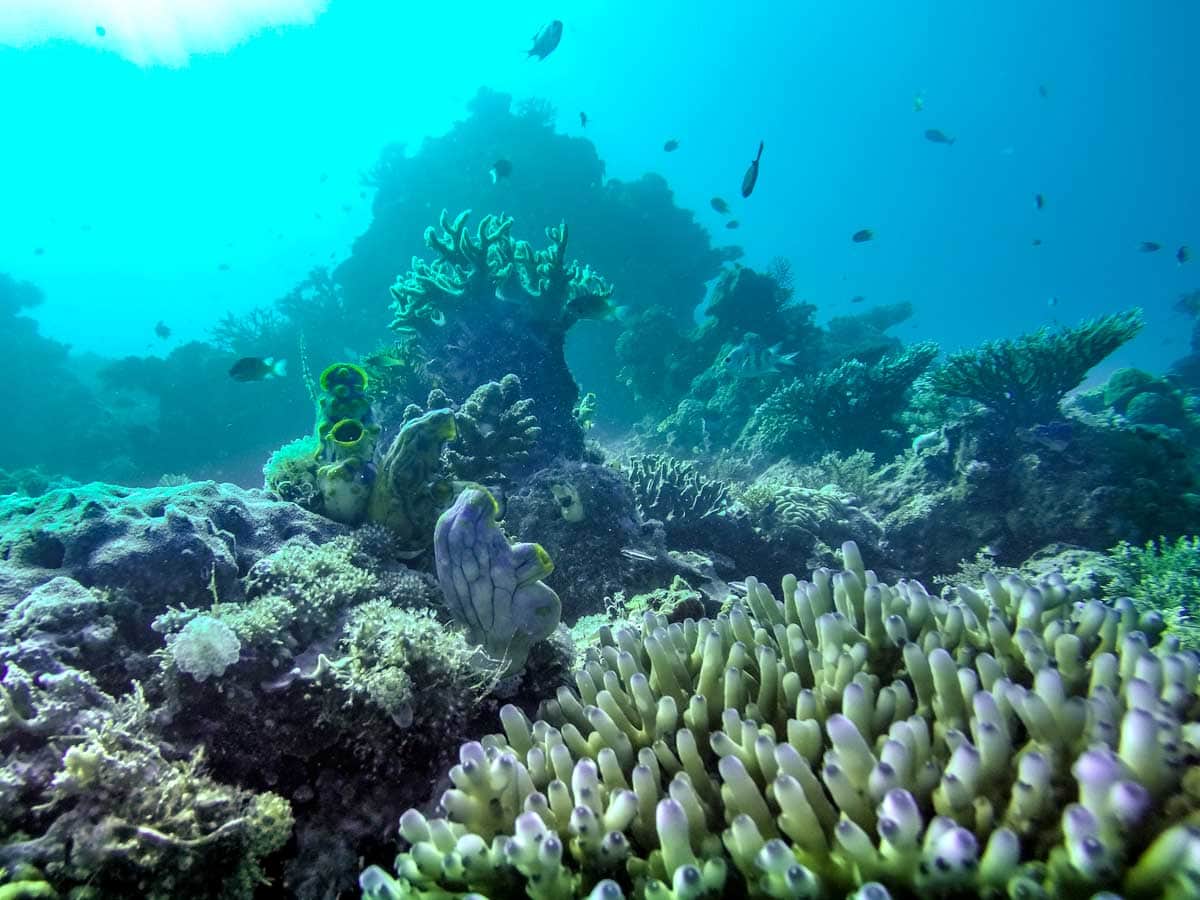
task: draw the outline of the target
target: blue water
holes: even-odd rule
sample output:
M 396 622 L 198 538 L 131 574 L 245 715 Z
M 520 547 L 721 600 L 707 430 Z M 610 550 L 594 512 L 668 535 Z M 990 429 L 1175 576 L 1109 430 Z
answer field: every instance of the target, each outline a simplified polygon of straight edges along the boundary
M 219 315 L 271 302 L 317 264 L 335 265 L 370 220 L 358 179 L 389 140 L 410 145 L 446 131 L 481 84 L 522 97 L 544 97 L 558 107 L 558 129 L 593 140 L 612 177 L 659 172 L 721 243 L 740 243 L 751 266 L 783 254 L 795 265 L 797 295 L 818 304 L 821 318 L 851 311 L 850 298 L 913 301 L 917 315 L 900 329 L 901 338 L 933 338 L 949 348 L 1139 304 L 1147 311 L 1147 330 L 1105 366 L 1133 363 L 1157 370 L 1185 351 L 1187 328 L 1172 302 L 1197 284 L 1195 266 L 1175 263 L 1177 245 L 1199 244 L 1195 67 L 1189 64 L 1200 15 L 1194 3 L 1003 4 L 828 2 L 758 3 L 747 9 L 725 2 L 444 4 L 110 0 L 8 0 L 0 14 L 0 81 L 5 93 L 0 161 L 0 271 L 40 285 L 48 299 L 34 313 L 46 335 L 103 355 L 158 353 L 205 333 Z M 544 63 L 525 59 L 530 34 L 553 16 L 565 20 L 563 43 Z M 741 176 L 760 139 L 766 144 L 758 188 L 747 202 L 736 195 Z M 707 202 L 716 193 L 731 200 L 741 230 L 727 233 Z M 925 141 L 927 127 L 956 137 L 953 147 Z M 867 226 L 877 233 L 873 243 L 853 244 L 848 235 Z M 151 333 L 160 318 L 174 330 L 165 345 Z M 1144 239 L 1162 243 L 1159 253 L 1137 252 Z M 668 137 L 682 144 L 673 155 L 661 151 Z

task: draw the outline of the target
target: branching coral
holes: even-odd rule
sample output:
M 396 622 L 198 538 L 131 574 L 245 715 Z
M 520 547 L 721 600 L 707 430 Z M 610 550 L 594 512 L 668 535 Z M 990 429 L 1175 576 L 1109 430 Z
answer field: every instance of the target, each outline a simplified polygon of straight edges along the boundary
M 922 374 L 938 353 L 937 345 L 925 341 L 885 357 L 871 365 L 851 359 L 832 370 L 796 379 L 780 387 L 756 410 L 739 438 L 740 447 L 772 457 L 788 456 L 794 459 L 815 459 L 830 451 L 849 453 L 859 450 L 882 451 L 899 449 L 900 432 L 897 417 L 903 409 L 914 381 Z
M 477 388 L 454 412 L 458 436 L 447 449 L 446 458 L 454 476 L 462 480 L 491 484 L 505 483 L 513 471 L 528 463 L 531 451 L 541 433 L 536 416 L 532 414 L 534 401 L 524 397 L 520 378 L 510 373 L 497 382 L 488 382 Z M 450 405 L 438 391 L 429 397 L 429 405 Z
M 1089 370 L 1138 333 L 1142 326 L 1141 310 L 1134 310 L 1093 318 L 1075 326 L 1053 330 L 1046 328 L 1014 339 L 986 342 L 978 348 L 957 352 L 928 374 L 924 385 L 936 395 L 969 400 L 986 408 L 1008 425 L 1014 427 L 1047 422 L 1058 416 L 1058 405 L 1066 393 L 1079 385 Z
M 1115 566 L 1117 574 L 1114 587 L 1130 596 L 1140 611 L 1157 613 L 1163 617 L 1170 632 L 1175 634 L 1190 648 L 1200 651 L 1200 623 L 1196 620 L 1200 609 L 1200 537 L 1179 537 L 1174 543 L 1163 539 L 1148 542 L 1140 547 L 1123 541 L 1112 550 L 1109 559 Z
M 464 746 L 441 803 L 445 819 L 406 811 L 399 830 L 411 848 L 399 855 L 395 878 L 372 866 L 360 878 L 367 897 L 434 896 L 473 890 L 490 896 L 697 897 L 703 896 L 840 897 L 985 896 L 1087 898 L 1107 889 L 1132 898 L 1191 897 L 1200 889 L 1200 837 L 1187 822 L 1200 801 L 1196 716 L 1200 660 L 1160 637 L 1162 618 L 1138 615 L 1131 601 L 1085 600 L 1059 577 L 1034 584 L 1012 577 L 933 598 L 916 582 L 880 583 L 847 543 L 844 572 L 817 570 L 810 583 L 785 578 L 781 601 L 751 578 L 746 599 L 718 618 L 672 624 L 647 614 L 641 629 L 606 630 L 576 677 L 576 691 L 563 688 L 534 724 L 511 705 L 500 712 L 504 732 Z
M 473 307 L 496 302 L 496 295 L 525 307 L 536 322 L 566 330 L 579 316 L 577 302 L 582 298 L 607 299 L 613 289 L 587 266 L 566 259 L 568 232 L 566 224 L 546 228 L 549 247 L 535 251 L 529 243 L 511 237 L 512 217 L 486 215 L 472 233 L 467 224 L 470 210 L 463 211 L 452 220 L 444 209 L 440 218 L 440 232 L 431 225 L 425 232 L 426 244 L 439 255 L 431 264 L 414 257 L 411 270 L 397 280 L 391 289 L 394 316 L 392 327 L 400 331 L 427 331 L 430 326 L 443 327 L 451 317 L 469 318 Z

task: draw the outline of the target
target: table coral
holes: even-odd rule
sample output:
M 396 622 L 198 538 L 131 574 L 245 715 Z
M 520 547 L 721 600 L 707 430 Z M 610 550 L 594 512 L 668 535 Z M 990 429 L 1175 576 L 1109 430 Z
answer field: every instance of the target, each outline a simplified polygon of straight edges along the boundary
M 810 582 L 785 577 L 779 598 L 750 578 L 746 597 L 723 616 L 678 624 L 647 614 L 640 629 L 606 630 L 575 678 L 575 691 L 563 687 L 535 723 L 511 705 L 500 712 L 503 732 L 463 746 L 436 818 L 409 809 L 399 826 L 408 848 L 397 857 L 395 877 L 371 866 L 360 879 L 367 897 L 439 897 L 469 891 L 491 896 L 688 898 L 723 894 L 778 897 L 1089 897 L 1115 890 L 1130 898 L 1192 897 L 1200 890 L 1200 838 L 1194 825 L 1200 755 L 1200 658 L 1162 636 L 1161 617 L 1138 614 L 1131 601 L 1087 599 L 1057 576 L 1033 584 L 1011 575 L 934 598 L 917 581 L 879 582 L 851 542 L 843 546 L 844 571 L 816 570 Z

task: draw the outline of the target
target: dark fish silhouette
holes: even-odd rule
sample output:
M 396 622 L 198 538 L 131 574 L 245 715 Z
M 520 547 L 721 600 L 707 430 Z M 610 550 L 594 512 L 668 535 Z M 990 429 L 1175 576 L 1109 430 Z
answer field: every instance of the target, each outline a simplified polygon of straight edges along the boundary
M 1161 249 L 1161 244 L 1151 241 L 1142 241 L 1139 247 L 1140 252 L 1147 253 L 1155 252 Z
M 1038 90 L 1039 96 L 1043 98 L 1047 98 L 1049 93 L 1048 85 L 1044 84 L 1039 84 Z
M 164 340 L 169 338 L 171 334 L 171 330 L 161 319 L 155 326 L 154 331 L 157 337 Z
M 41 256 L 45 254 L 45 248 L 40 246 L 35 248 L 33 252 L 35 256 Z
M 579 116 L 581 127 L 586 127 L 588 122 L 588 117 L 585 111 L 580 111 Z
M 552 20 L 533 36 L 533 45 L 528 52 L 529 57 L 537 56 L 539 60 L 544 60 L 558 45 L 561 39 L 563 31 L 563 24 L 561 20 Z
M 675 139 L 669 139 L 664 144 L 662 149 L 666 152 L 672 152 L 679 148 L 680 142 Z
M 748 198 L 753 191 L 758 177 L 760 161 L 764 146 L 761 140 L 756 157 L 751 163 L 744 176 L 741 189 L 743 198 Z
M 277 360 L 272 357 L 261 358 L 255 357 L 246 357 L 238 360 L 229 370 L 229 374 L 235 381 L 244 382 L 259 381 L 286 376 L 286 359 Z
M 718 213 L 723 215 L 729 212 L 729 204 L 720 197 L 713 197 L 710 201 L 711 207 Z
M 861 303 L 865 301 L 865 297 L 861 295 L 856 295 L 850 299 L 850 303 L 854 304 Z
M 740 227 L 740 223 L 736 220 L 731 220 L 726 223 L 725 227 L 732 230 Z
M 1191 257 L 1191 252 L 1188 246 L 1184 245 L 1181 245 L 1175 254 L 1178 264 L 1182 265 L 1190 261 Z
M 1042 240 L 1039 238 L 1034 238 L 1031 242 L 1033 246 L 1039 246 L 1042 244 Z
M 231 267 L 229 263 L 225 262 L 221 262 L 223 263 L 219 263 L 217 267 L 219 271 L 229 271 Z
M 489 171 L 490 176 L 493 184 L 497 183 L 500 178 L 506 178 L 510 176 L 512 172 L 512 163 L 504 158 L 496 161 Z
M 96 25 L 95 28 L 95 33 L 101 38 L 105 37 L 107 33 L 106 28 L 102 25 Z
M 935 143 L 948 145 L 952 145 L 956 139 L 947 135 L 938 129 L 929 129 L 924 132 L 925 138 L 929 141 Z
M 785 367 L 794 367 L 799 352 L 785 354 L 781 352 L 781 343 L 768 348 L 763 340 L 758 334 L 746 333 L 741 343 L 732 349 L 722 361 L 724 367 L 738 378 L 755 378 L 783 371 Z
M 1044 208 L 1044 196 L 1040 193 L 1038 193 L 1034 196 L 1036 209 L 1041 210 Z
M 873 240 L 874 234 L 871 229 L 861 229 L 853 234 L 851 237 L 852 242 L 861 243 Z

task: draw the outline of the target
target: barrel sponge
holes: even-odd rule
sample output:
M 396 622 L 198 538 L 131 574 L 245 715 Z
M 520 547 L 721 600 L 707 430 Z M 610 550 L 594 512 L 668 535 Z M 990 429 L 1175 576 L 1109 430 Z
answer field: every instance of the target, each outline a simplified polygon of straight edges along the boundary
M 239 659 L 241 644 L 234 631 L 225 623 L 209 615 L 201 615 L 192 619 L 180 632 L 169 639 L 168 649 L 177 668 L 201 682 L 212 676 L 220 676 Z

